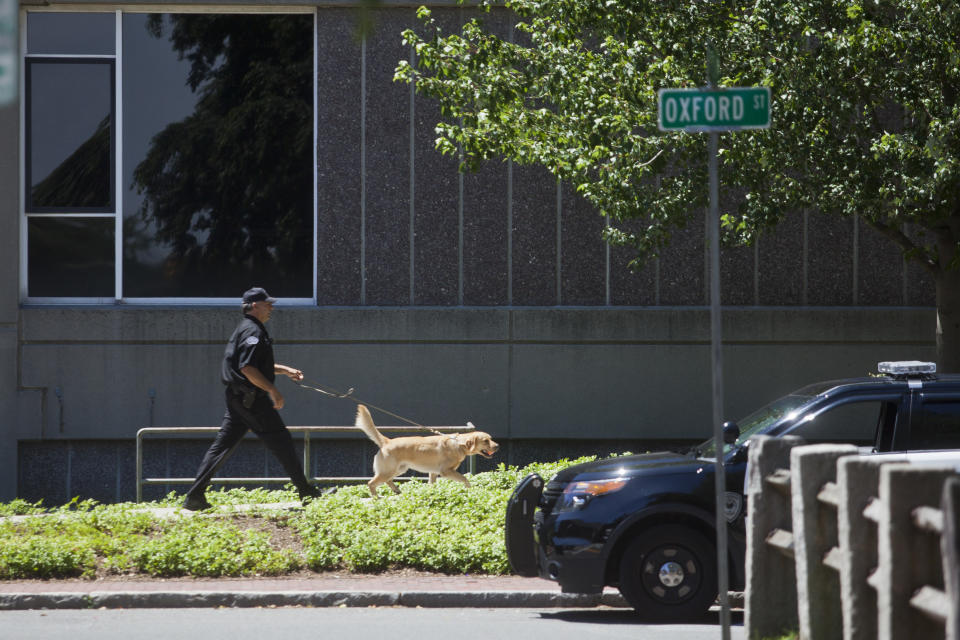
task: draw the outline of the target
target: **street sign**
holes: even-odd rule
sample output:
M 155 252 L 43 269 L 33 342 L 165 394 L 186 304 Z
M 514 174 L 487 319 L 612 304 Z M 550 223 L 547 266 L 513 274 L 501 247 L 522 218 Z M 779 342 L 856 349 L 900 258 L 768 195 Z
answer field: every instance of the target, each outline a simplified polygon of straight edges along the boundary
M 694 132 L 770 128 L 770 87 L 734 87 L 710 89 L 659 89 L 658 94 L 658 127 L 664 131 L 685 131 Z
M 15 102 L 18 88 L 17 73 L 18 58 L 16 54 L 16 39 L 18 24 L 18 0 L 0 0 L 0 106 Z

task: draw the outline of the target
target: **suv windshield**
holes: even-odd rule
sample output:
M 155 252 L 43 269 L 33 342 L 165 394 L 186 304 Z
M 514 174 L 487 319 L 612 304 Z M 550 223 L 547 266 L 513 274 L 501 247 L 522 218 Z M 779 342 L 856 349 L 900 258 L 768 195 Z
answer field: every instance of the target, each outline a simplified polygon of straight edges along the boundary
M 800 414 L 804 408 L 818 397 L 819 392 L 823 390 L 822 384 L 806 388 L 779 399 L 767 405 L 751 414 L 737 423 L 740 430 L 739 442 L 744 442 L 752 436 L 765 433 L 773 426 L 786 417 L 793 418 Z M 715 456 L 714 438 L 710 438 L 696 448 L 698 457 L 711 458 Z M 734 445 L 724 445 L 724 455 L 733 450 Z

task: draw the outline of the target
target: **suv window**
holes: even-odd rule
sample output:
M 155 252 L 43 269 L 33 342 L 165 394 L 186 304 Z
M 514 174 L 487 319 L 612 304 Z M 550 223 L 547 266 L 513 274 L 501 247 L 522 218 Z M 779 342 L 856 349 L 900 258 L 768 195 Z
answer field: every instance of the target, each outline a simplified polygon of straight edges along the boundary
M 896 403 L 876 400 L 853 402 L 834 406 L 820 413 L 813 420 L 799 422 L 789 433 L 803 437 L 808 443 L 848 443 L 860 446 L 873 446 L 876 442 L 878 424 L 889 423 L 892 427 L 896 413 Z
M 919 415 L 915 417 L 911 431 L 910 449 L 914 450 L 960 448 L 960 401 L 954 400 L 938 400 L 934 398 L 924 397 L 919 410 Z

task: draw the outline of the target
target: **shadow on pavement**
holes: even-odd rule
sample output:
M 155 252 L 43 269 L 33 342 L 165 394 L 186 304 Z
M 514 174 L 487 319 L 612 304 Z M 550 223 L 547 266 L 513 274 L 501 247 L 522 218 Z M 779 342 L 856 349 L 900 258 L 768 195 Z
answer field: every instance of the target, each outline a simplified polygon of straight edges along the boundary
M 657 624 L 646 619 L 631 609 L 596 608 L 598 609 L 567 609 L 539 613 L 542 618 L 575 623 L 607 624 L 614 625 L 649 624 Z M 718 611 L 711 611 L 705 615 L 680 623 L 673 622 L 662 624 L 720 625 L 720 615 Z M 731 625 L 739 626 L 743 624 L 743 611 L 731 611 Z

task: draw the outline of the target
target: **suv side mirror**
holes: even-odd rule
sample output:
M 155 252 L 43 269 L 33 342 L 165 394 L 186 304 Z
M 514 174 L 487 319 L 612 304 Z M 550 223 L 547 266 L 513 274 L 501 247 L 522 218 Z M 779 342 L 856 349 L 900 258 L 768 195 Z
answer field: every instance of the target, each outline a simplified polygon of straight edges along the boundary
M 740 434 L 739 426 L 734 422 L 728 421 L 723 424 L 722 433 L 723 443 L 732 445 L 736 443 L 739 438 Z

